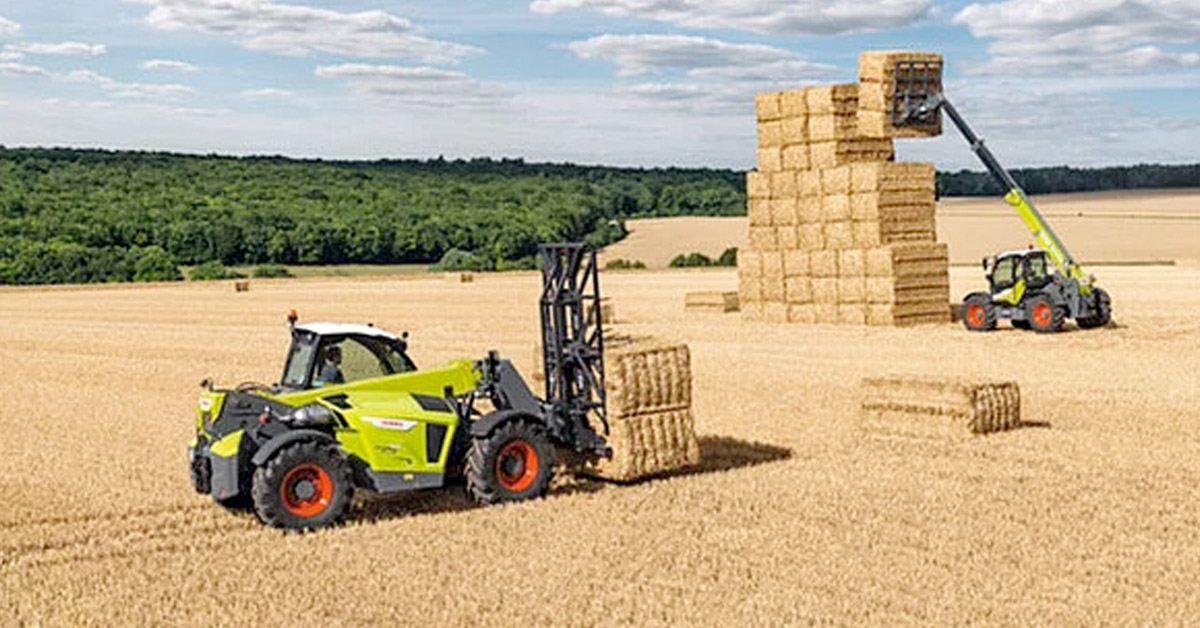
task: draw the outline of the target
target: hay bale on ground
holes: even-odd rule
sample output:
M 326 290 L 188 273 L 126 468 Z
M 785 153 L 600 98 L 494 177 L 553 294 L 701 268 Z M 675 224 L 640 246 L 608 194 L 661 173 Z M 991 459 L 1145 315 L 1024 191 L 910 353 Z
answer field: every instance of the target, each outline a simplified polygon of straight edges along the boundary
M 961 439 L 974 435 L 1014 429 L 1021 426 L 1019 385 L 1015 382 L 991 382 L 956 379 L 901 377 L 864 378 L 861 385 L 861 401 L 860 416 L 864 430 L 869 432 L 920 438 Z
M 698 463 L 700 454 L 691 411 L 691 385 L 690 354 L 687 345 L 656 347 L 636 347 L 615 351 L 605 359 L 607 398 L 607 415 L 610 427 L 608 442 L 613 451 L 613 457 L 588 464 L 583 470 L 585 474 L 612 480 L 627 481 L 674 470 Z
M 236 281 L 234 284 L 235 292 L 248 292 L 250 287 L 249 281 Z
M 475 278 L 473 273 L 467 272 L 452 272 L 444 274 L 445 280 L 451 283 L 473 283 Z
M 738 310 L 738 292 L 703 291 L 705 292 L 688 292 L 685 297 L 685 309 L 691 310 L 714 311 L 724 313 Z

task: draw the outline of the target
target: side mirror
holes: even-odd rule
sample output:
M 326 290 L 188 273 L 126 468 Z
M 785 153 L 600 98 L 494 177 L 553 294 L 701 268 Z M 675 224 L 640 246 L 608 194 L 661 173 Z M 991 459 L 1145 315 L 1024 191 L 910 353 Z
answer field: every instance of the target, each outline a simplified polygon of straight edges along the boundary
M 988 259 L 989 258 L 986 257 L 982 258 L 981 265 L 982 269 L 986 272 L 988 268 Z
M 401 350 L 406 352 L 408 347 L 408 342 L 409 332 L 405 331 L 400 335 L 399 343 Z

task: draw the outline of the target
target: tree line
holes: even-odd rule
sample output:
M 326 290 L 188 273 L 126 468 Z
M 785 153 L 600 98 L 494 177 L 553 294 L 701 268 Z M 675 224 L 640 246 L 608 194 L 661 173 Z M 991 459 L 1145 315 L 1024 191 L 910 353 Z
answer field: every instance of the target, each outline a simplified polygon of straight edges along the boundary
M 203 156 L 150 152 L 0 147 L 0 284 L 173 280 L 181 278 L 180 265 L 206 265 L 207 275 L 219 272 L 215 265 L 299 265 L 423 263 L 488 269 L 533 268 L 537 245 L 547 241 L 585 241 L 600 247 L 625 237 L 626 218 L 674 216 L 733 216 L 746 214 L 744 173 L 730 169 L 634 168 L 527 163 L 519 159 L 329 161 L 268 156 L 251 157 Z M 1014 171 L 1014 175 L 1030 193 L 1167 187 L 1200 187 L 1200 166 L 1145 165 L 1103 169 L 1047 168 Z M 985 172 L 938 173 L 938 193 L 947 196 L 1001 194 Z

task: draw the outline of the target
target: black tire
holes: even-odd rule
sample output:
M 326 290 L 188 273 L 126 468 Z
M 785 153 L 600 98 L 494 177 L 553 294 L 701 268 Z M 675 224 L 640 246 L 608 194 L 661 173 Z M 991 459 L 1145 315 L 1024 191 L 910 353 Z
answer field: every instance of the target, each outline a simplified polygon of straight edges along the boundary
M 551 478 L 554 461 L 554 451 L 542 427 L 530 421 L 514 419 L 496 427 L 489 436 L 473 438 L 467 460 L 466 476 L 468 493 L 480 504 L 491 504 L 539 498 L 547 492 Z
M 255 512 L 263 523 L 277 527 L 300 530 L 319 529 L 337 524 L 345 513 L 353 492 L 352 475 L 346 460 L 335 444 L 316 442 L 302 442 L 284 448 L 254 473 L 253 498 Z
M 965 299 L 962 317 L 963 323 L 967 330 L 980 332 L 995 330 L 997 320 L 996 309 L 990 295 L 978 294 L 972 294 Z
M 1042 333 L 1055 333 L 1061 331 L 1065 322 L 1067 312 L 1065 307 L 1055 304 L 1051 299 L 1044 295 L 1038 295 L 1029 299 L 1025 304 L 1026 317 L 1032 330 Z
M 1082 329 L 1091 329 L 1101 327 L 1108 325 L 1111 320 L 1111 299 L 1107 292 L 1099 288 L 1095 288 L 1092 294 L 1092 306 L 1094 314 L 1088 317 L 1083 317 L 1076 319 L 1077 325 Z

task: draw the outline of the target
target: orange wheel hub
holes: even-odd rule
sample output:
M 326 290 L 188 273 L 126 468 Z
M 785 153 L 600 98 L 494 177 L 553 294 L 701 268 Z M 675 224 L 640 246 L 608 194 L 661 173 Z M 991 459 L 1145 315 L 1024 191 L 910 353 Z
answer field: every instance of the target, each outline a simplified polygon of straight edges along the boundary
M 509 491 L 518 492 L 526 490 L 532 486 L 539 472 L 539 459 L 536 449 L 526 441 L 516 440 L 505 445 L 500 452 L 496 459 L 496 476 L 501 486 Z
M 313 464 L 303 464 L 295 467 L 286 474 L 280 487 L 283 506 L 288 512 L 294 515 L 307 518 L 316 516 L 324 511 L 332 500 L 334 486 L 329 474 L 320 466 Z
M 1033 322 L 1039 327 L 1048 327 L 1052 322 L 1053 314 L 1051 306 L 1045 302 L 1036 304 L 1033 310 Z
M 978 304 L 971 304 L 967 310 L 967 319 L 971 326 L 976 327 L 982 327 L 986 321 L 986 316 L 984 307 Z

